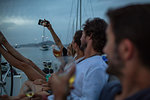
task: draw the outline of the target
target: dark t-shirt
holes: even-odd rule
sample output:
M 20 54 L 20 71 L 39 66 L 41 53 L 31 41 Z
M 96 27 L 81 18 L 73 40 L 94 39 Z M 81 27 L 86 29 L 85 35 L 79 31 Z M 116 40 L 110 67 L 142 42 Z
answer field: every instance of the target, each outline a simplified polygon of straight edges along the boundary
M 100 100 L 114 100 L 116 94 L 120 94 L 121 93 L 121 89 L 122 89 L 119 81 L 117 80 L 109 82 L 108 82 L 104 87 L 102 91 L 100 96 Z M 150 100 L 150 88 L 146 88 L 148 89 L 145 89 L 136 93 L 133 95 L 125 99 L 126 100 Z
M 119 80 L 116 80 L 109 82 L 106 84 L 105 85 L 102 91 L 100 96 L 100 100 L 114 100 L 115 95 L 121 93 L 121 86 Z
M 63 49 L 63 56 L 67 56 L 67 50 L 64 46 Z
M 143 90 L 141 91 L 140 91 L 133 95 L 125 99 L 126 100 L 150 100 L 150 88 L 148 88 Z

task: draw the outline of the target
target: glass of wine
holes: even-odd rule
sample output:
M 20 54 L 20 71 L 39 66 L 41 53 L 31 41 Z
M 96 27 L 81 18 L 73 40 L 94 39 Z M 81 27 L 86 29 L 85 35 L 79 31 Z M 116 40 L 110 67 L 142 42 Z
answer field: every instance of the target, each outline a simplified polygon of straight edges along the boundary
M 52 45 L 53 53 L 55 57 L 61 57 L 62 55 L 61 49 L 60 51 L 55 45 Z
M 24 83 L 21 89 L 21 93 L 25 94 L 27 97 L 32 98 L 33 97 L 35 92 L 34 93 L 35 89 L 31 89 L 30 87 L 25 84 Z
M 71 56 L 65 56 L 61 57 L 59 57 L 57 58 L 62 60 L 58 60 L 63 62 L 63 66 L 64 72 L 59 74 L 59 76 L 61 76 L 68 73 L 74 65 L 75 67 L 76 65 L 74 58 Z M 69 83 L 69 84 L 71 88 L 73 84 L 75 79 L 75 74 L 70 78 Z
M 30 98 L 32 98 L 34 96 L 34 92 L 29 90 L 29 91 L 26 92 L 26 96 Z

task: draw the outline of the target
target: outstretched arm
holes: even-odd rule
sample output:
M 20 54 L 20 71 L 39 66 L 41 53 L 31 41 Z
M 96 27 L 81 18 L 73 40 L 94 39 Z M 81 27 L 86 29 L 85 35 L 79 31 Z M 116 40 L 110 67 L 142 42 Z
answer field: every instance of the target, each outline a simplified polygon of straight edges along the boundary
M 0 33 L 0 52 L 7 61 L 13 66 L 23 71 L 27 76 L 30 80 L 41 79 L 45 79 L 44 76 L 46 74 L 41 74 L 43 73 L 34 63 L 23 56 L 12 47 L 7 41 L 1 32 Z
M 44 26 L 47 27 L 50 32 L 51 33 L 54 40 L 56 44 L 60 50 L 64 47 L 60 39 L 57 35 L 52 27 L 52 26 L 49 21 L 45 20 L 47 23 L 48 24 Z
M 45 79 L 43 75 L 42 75 L 38 72 L 30 65 L 24 62 L 20 61 L 13 56 L 6 50 L 1 46 L 3 45 L 0 45 L 0 52 L 7 61 L 13 66 L 21 70 L 26 74 L 29 79 L 33 81 L 33 80 L 40 79 Z
M 1 44 L 5 47 L 10 54 L 18 60 L 22 62 L 24 62 L 30 65 L 31 66 L 41 74 L 44 76 L 45 76 L 45 73 L 43 71 L 42 72 L 40 68 L 35 65 L 32 61 L 26 58 L 22 55 L 9 44 L 9 43 L 2 33 L 0 31 L 0 39 L 1 37 L 0 44 Z

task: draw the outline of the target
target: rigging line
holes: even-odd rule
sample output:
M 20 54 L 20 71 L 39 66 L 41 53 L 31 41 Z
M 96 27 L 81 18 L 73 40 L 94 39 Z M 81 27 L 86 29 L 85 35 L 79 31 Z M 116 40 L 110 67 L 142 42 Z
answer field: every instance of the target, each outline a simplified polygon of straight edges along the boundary
M 94 17 L 94 12 L 91 0 L 89 0 L 90 2 L 91 9 L 92 13 L 92 17 Z
M 69 21 L 67 32 L 67 37 L 66 42 L 67 44 L 67 40 L 68 38 L 70 32 L 71 34 L 70 29 L 72 28 L 69 28 L 71 24 L 71 18 L 73 10 L 73 6 L 74 2 L 73 1 L 75 0 L 72 0 L 71 8 L 70 12 Z
M 90 19 L 92 17 L 90 11 L 91 13 L 90 4 L 89 2 L 91 1 L 87 0 L 87 4 L 88 6 L 87 11 L 87 15 Z
M 85 6 L 89 6 L 88 5 L 87 1 L 86 4 L 84 2 L 83 5 L 84 3 L 83 8 L 84 12 L 83 10 L 84 14 L 83 12 L 83 17 L 86 17 L 87 15 L 87 11 L 85 7 Z
M 72 39 L 74 35 L 73 35 L 75 33 L 74 26 L 75 20 L 73 21 L 72 32 L 73 34 L 72 33 Z
M 76 16 L 73 20 L 72 27 L 72 35 L 71 33 L 72 37 L 72 39 L 74 35 L 77 30 L 75 29 L 76 27 Z
M 77 0 L 77 10 L 76 15 L 77 13 L 76 18 L 76 32 L 78 28 L 78 16 L 79 4 L 79 0 Z

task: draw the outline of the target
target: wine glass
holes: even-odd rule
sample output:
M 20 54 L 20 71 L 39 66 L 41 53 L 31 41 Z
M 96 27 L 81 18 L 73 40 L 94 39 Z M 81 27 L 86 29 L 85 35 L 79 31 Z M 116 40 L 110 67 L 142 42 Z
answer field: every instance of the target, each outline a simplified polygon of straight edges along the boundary
M 32 98 L 34 96 L 34 92 L 32 90 L 28 90 L 26 93 L 26 96 L 30 98 Z
M 55 57 L 59 57 L 62 56 L 62 51 L 58 49 L 58 47 L 54 45 L 52 45 L 53 53 Z
M 35 89 L 31 89 L 30 87 L 25 84 L 24 83 L 21 89 L 21 93 L 25 94 L 27 97 L 31 98 L 35 95 L 34 94 Z
M 59 76 L 61 76 L 68 73 L 74 65 L 75 67 L 76 65 L 75 59 L 71 56 L 65 56 L 61 57 L 59 57 L 57 58 L 62 60 L 58 60 L 63 62 L 63 66 L 64 72 L 59 74 Z M 69 84 L 71 88 L 75 80 L 75 74 L 69 79 Z M 61 66 L 60 65 L 60 67 L 61 67 Z

